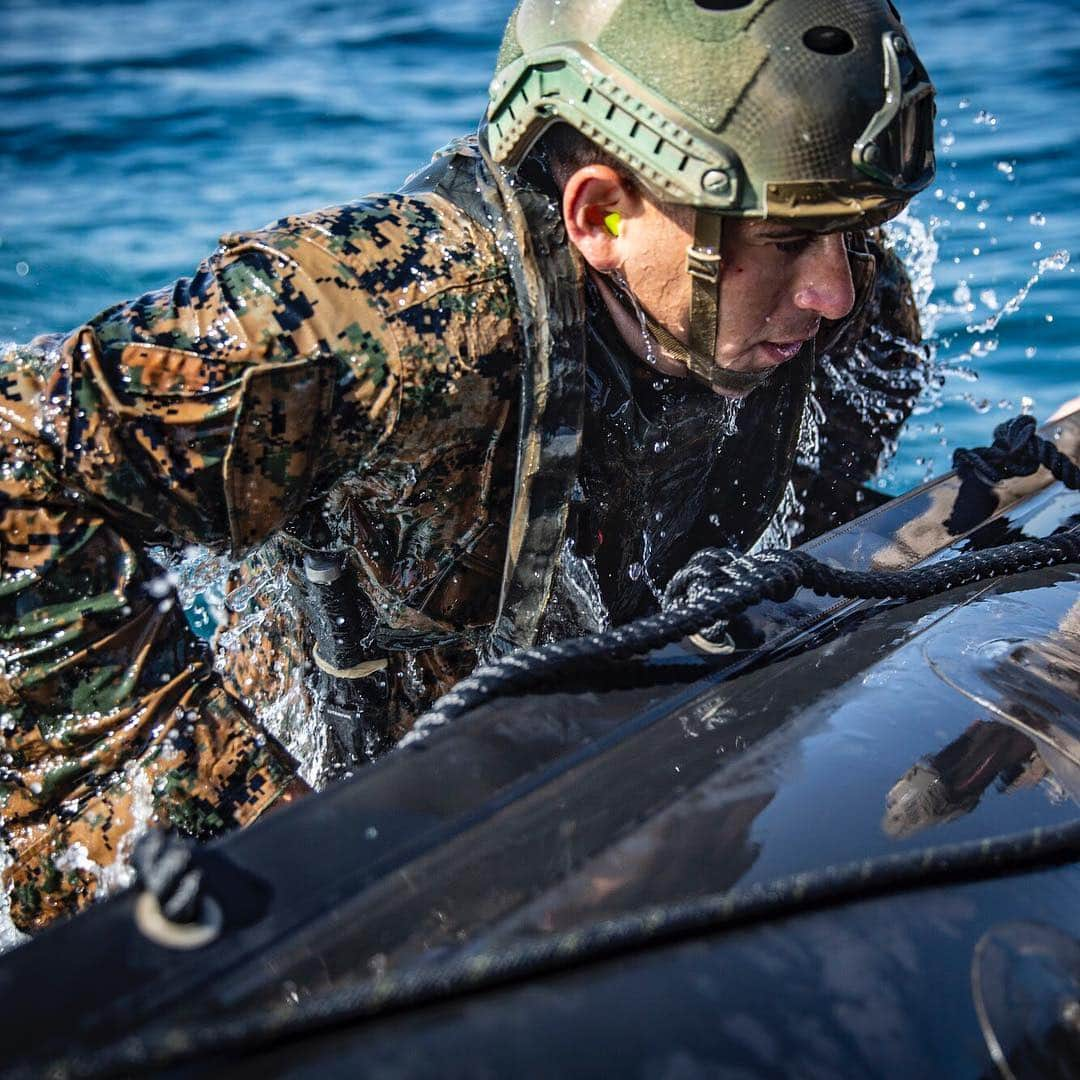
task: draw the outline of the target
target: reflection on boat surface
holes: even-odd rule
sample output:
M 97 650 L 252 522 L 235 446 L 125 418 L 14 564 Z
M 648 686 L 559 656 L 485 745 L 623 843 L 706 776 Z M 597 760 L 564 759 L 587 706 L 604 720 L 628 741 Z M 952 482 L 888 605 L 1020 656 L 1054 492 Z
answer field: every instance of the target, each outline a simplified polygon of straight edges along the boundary
M 376 1075 L 904 1075 L 993 1076 L 1076 1076 L 1080 882 L 1076 848 L 1039 862 L 1037 837 L 949 880 L 947 857 L 926 856 L 935 876 L 857 892 L 858 872 L 829 870 L 876 861 L 932 848 L 1043 829 L 1046 836 L 1075 820 L 1080 788 L 1080 573 L 1069 567 L 1036 570 L 911 603 L 843 602 L 801 593 L 787 605 L 762 605 L 735 628 L 736 651 L 718 656 L 686 645 L 586 674 L 580 686 L 490 704 L 347 782 L 213 846 L 202 855 L 206 889 L 224 911 L 224 931 L 211 947 L 180 953 L 151 943 L 138 930 L 133 893 L 111 901 L 0 960 L 9 1021 L 0 1040 L 11 1062 L 107 1046 L 136 1032 L 181 1023 L 190 1034 L 232 1015 L 312 1017 L 322 1001 L 361 1003 L 304 1038 L 247 1038 L 231 1053 L 170 1043 L 178 1068 L 228 1067 L 230 1074 L 360 1072 Z M 1041 474 L 977 490 L 951 474 L 807 545 L 833 565 L 898 569 L 1009 539 L 1042 536 L 1080 519 L 1080 497 Z M 665 918 L 721 896 L 745 914 L 724 922 L 722 901 L 694 932 L 662 933 Z M 551 939 L 561 959 L 529 972 L 507 960 Z M 645 910 L 631 945 L 603 947 L 605 931 Z M 1057 445 L 1076 457 L 1080 419 L 1063 423 Z M 815 892 L 824 871 L 848 882 L 844 895 Z M 57 967 L 88 973 L 56 983 Z

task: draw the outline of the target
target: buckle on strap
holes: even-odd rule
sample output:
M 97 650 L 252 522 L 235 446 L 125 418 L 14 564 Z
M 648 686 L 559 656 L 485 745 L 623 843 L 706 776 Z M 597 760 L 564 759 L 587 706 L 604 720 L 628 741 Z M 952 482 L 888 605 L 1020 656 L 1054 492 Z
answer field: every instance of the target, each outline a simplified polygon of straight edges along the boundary
M 720 252 L 689 245 L 686 252 L 686 270 L 690 275 L 711 285 L 715 285 L 719 282 L 722 263 L 722 256 Z

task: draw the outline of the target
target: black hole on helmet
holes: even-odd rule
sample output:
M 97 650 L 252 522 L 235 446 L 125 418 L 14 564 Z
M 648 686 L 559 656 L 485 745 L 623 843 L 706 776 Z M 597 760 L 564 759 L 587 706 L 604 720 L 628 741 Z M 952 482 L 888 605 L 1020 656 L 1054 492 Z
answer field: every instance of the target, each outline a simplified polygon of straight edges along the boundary
M 728 11 L 748 6 L 754 0 L 694 0 L 696 6 L 709 11 Z
M 807 31 L 803 37 L 804 44 L 810 49 L 816 52 L 828 55 L 840 55 L 850 52 L 854 47 L 854 41 L 848 32 L 838 27 L 818 26 Z

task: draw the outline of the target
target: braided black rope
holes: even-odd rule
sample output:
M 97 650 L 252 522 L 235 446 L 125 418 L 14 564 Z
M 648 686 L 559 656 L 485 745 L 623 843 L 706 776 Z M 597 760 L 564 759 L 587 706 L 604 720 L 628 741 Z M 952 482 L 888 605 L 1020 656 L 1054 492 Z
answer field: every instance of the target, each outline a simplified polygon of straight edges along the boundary
M 366 1018 L 514 983 L 687 937 L 766 922 L 852 902 L 929 887 L 984 881 L 1008 875 L 1070 864 L 1080 859 L 1080 820 L 999 838 L 930 848 L 841 865 L 779 879 L 736 892 L 716 894 L 642 910 L 571 931 L 510 943 L 495 951 L 371 979 L 319 995 L 289 1009 L 265 1010 L 187 1027 L 152 1029 L 105 1050 L 56 1062 L 35 1074 L 62 1077 L 102 1077 L 154 1069 L 205 1056 L 248 1052 Z
M 629 659 L 698 633 L 708 634 L 764 599 L 781 602 L 791 599 L 801 586 L 818 594 L 856 599 L 923 599 L 976 581 L 1080 561 L 1080 528 L 1047 537 L 963 555 L 933 566 L 892 572 L 862 572 L 833 568 L 800 551 L 770 550 L 751 557 L 715 547 L 698 552 L 667 584 L 660 612 L 596 635 L 516 651 L 480 668 L 436 702 L 399 745 L 406 746 L 419 742 L 432 730 L 453 721 L 498 696 L 519 695 L 562 677 L 591 662 Z M 997 427 L 993 447 L 955 452 L 954 465 L 990 484 L 1010 476 L 1031 475 L 1042 465 L 1069 488 L 1080 489 L 1080 469 L 1049 441 L 1037 436 L 1034 417 L 1020 416 Z
M 1019 416 L 1001 424 L 995 429 L 993 446 L 985 448 L 955 450 L 953 457 L 953 467 L 963 475 L 973 475 L 990 485 L 1011 477 L 1032 475 L 1040 466 L 1045 467 L 1069 489 L 1080 489 L 1080 467 L 1058 450 L 1052 442 L 1038 436 L 1036 420 L 1031 416 Z

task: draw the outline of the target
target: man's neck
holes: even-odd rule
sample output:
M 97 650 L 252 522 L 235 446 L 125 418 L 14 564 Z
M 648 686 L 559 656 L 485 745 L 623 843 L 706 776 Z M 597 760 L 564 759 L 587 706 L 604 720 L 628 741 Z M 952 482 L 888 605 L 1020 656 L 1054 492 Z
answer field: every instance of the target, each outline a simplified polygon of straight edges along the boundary
M 666 354 L 648 331 L 640 319 L 619 300 L 604 275 L 590 269 L 588 273 L 607 309 L 617 330 L 628 348 L 635 356 L 650 368 L 670 377 L 685 378 L 690 374 L 685 365 Z

